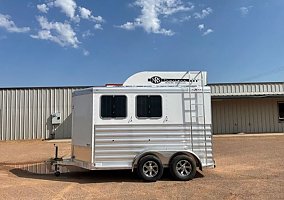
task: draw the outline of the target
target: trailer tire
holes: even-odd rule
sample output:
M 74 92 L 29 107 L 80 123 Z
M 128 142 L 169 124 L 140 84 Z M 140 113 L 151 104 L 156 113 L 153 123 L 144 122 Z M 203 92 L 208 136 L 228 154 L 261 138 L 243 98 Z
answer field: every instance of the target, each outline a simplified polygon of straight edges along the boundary
M 183 181 L 187 181 L 193 179 L 196 173 L 196 162 L 194 158 L 190 156 L 184 155 L 177 155 L 177 156 L 173 158 L 170 164 L 170 171 L 173 177 L 177 180 Z
M 138 174 L 143 180 L 151 182 L 154 182 L 160 179 L 163 174 L 163 166 L 160 160 L 160 159 L 155 156 L 151 155 L 148 155 L 141 158 L 138 163 L 138 166 L 137 170 Z

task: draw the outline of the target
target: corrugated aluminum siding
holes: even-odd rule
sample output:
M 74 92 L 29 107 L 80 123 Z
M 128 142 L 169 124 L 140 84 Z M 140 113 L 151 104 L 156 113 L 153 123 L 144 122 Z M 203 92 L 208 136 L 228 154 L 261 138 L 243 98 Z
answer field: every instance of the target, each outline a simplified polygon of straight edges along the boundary
M 51 114 L 56 112 L 60 112 L 62 117 L 62 123 L 56 128 L 55 135 L 56 138 L 71 138 L 71 124 L 72 120 L 71 113 L 71 106 L 72 92 L 75 90 L 81 88 L 71 87 L 65 87 L 63 88 L 16 88 L 0 89 L 0 140 L 15 140 L 38 139 L 48 139 L 52 133 Z
M 211 92 L 212 97 L 229 96 L 253 96 L 270 95 L 274 96 L 275 95 L 284 95 L 284 83 L 282 82 L 269 82 L 265 83 L 237 83 L 217 84 L 210 84 Z
M 191 127 L 187 126 L 171 125 L 159 124 L 161 125 L 122 125 L 95 125 L 96 132 L 95 141 L 95 163 L 102 163 L 104 167 L 123 167 L 127 168 L 132 166 L 133 159 L 142 152 L 149 151 L 172 151 L 176 152 L 186 150 L 191 150 L 198 155 L 201 160 L 203 167 L 209 166 L 213 166 L 214 164 L 212 149 L 212 140 L 211 125 L 207 125 L 195 123 L 192 128 L 192 134 L 190 131 Z
M 284 132 L 284 122 L 279 122 L 278 117 L 278 102 L 284 102 L 284 97 L 282 98 L 257 98 L 225 99 L 212 99 L 212 120 L 213 132 L 214 134 L 235 133 L 245 132 L 246 133 L 255 133 Z

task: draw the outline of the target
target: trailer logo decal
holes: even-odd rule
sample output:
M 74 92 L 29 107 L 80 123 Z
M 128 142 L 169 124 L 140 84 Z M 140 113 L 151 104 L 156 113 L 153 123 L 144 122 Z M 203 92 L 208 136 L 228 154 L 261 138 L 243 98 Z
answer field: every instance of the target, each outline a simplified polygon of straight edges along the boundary
M 161 77 L 157 76 L 154 76 L 149 79 L 147 80 L 155 84 L 158 84 L 162 82 L 162 81 Z
M 170 83 L 183 82 L 197 82 L 197 79 L 190 79 L 192 80 L 186 79 L 162 79 L 162 78 L 158 76 L 154 76 L 150 78 L 149 77 L 148 81 L 153 83 L 154 84 L 158 84 L 162 82 Z

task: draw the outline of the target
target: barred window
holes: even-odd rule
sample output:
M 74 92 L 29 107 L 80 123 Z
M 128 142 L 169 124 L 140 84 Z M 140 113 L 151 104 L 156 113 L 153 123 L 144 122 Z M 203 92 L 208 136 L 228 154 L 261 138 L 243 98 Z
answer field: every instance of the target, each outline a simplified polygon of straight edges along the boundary
M 136 103 L 137 113 L 137 117 L 140 118 L 158 118 L 162 117 L 162 100 L 161 96 L 155 95 L 139 95 L 141 96 L 137 96 Z
M 127 114 L 126 113 L 126 96 L 122 95 L 105 95 L 101 97 L 101 117 L 104 118 L 125 118 Z

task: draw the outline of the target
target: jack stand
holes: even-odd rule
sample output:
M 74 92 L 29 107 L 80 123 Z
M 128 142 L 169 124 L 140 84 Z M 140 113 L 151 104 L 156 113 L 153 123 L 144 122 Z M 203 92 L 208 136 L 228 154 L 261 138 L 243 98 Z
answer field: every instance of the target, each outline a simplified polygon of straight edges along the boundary
M 55 170 L 54 174 L 56 177 L 60 176 L 61 172 L 60 174 L 59 168 L 57 164 L 57 160 L 58 161 L 62 159 L 58 158 L 58 145 L 57 147 L 54 143 L 55 151 L 55 156 L 54 159 L 55 163 L 54 167 L 55 165 Z

